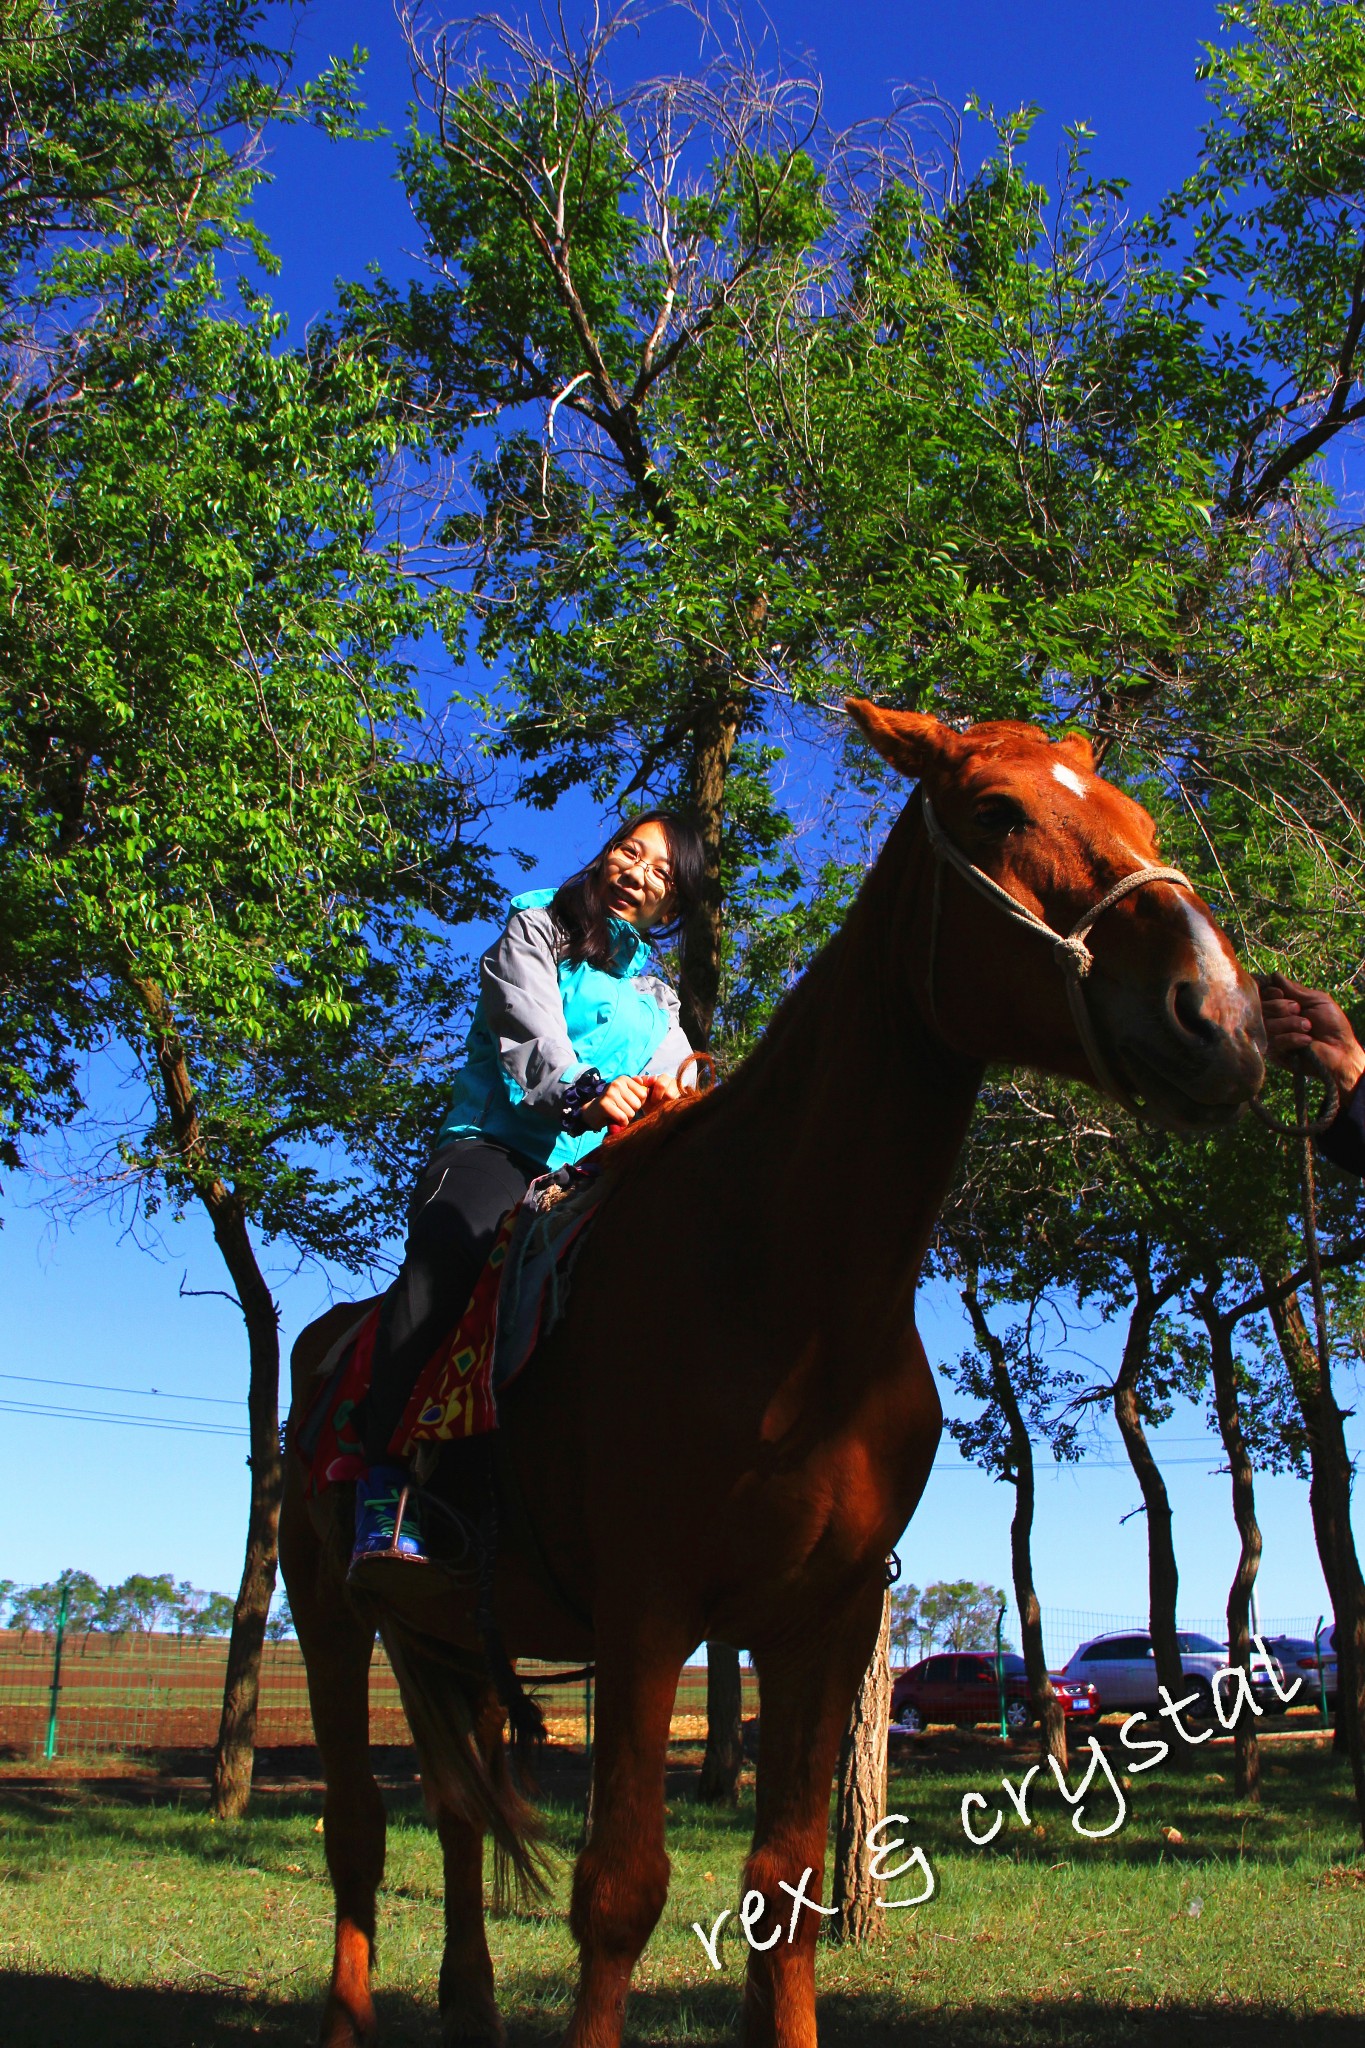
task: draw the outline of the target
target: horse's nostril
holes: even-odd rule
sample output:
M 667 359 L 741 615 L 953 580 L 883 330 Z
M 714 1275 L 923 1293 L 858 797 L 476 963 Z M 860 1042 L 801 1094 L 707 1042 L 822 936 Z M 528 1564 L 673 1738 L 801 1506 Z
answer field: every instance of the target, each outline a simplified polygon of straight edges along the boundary
M 1172 1010 L 1177 1023 L 1186 1034 L 1206 1042 L 1217 1035 L 1217 1025 L 1204 1011 L 1202 984 L 1195 981 L 1183 981 L 1175 985 L 1172 996 Z

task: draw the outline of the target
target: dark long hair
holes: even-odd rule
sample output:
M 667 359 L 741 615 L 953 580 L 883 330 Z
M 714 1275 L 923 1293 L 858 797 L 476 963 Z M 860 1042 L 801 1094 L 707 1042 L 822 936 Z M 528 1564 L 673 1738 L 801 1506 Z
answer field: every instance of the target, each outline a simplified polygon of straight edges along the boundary
M 620 825 L 592 861 L 562 884 L 552 901 L 551 912 L 566 937 L 569 959 L 603 969 L 612 963 L 614 939 L 603 893 L 606 859 L 613 849 L 649 822 L 659 823 L 667 840 L 672 868 L 670 891 L 673 916 L 649 935 L 654 939 L 666 938 L 680 929 L 700 901 L 705 869 L 704 849 L 697 828 L 679 812 L 662 807 L 639 812 Z

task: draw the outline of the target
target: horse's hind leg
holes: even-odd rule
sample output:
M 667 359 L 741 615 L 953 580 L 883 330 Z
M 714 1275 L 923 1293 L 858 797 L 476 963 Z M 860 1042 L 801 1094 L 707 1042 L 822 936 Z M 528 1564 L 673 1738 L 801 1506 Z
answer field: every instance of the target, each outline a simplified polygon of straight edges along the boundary
M 335 1931 L 332 1975 L 319 2034 L 322 2048 L 359 2048 L 377 2037 L 370 1983 L 375 1937 L 375 1900 L 384 1869 L 386 1823 L 382 1799 L 370 1765 L 367 1683 L 375 1634 L 348 1602 L 340 1574 L 317 1537 L 291 1471 L 280 1525 L 280 1553 L 293 1617 L 305 1661 L 313 1722 L 325 1780 L 324 1827 L 326 1856 L 335 1897 Z
M 498 2048 L 505 2034 L 496 2006 L 493 1969 L 485 1932 L 483 1878 L 484 1831 L 442 1805 L 437 1811 L 437 1824 L 444 1857 L 445 1897 L 445 1942 L 438 1986 L 443 2048 Z M 503 1713 L 490 1689 L 478 1715 L 478 1738 L 491 1771 L 498 1767 L 495 1752 L 501 1748 Z
M 664 1841 L 665 1766 L 674 1699 L 686 1644 L 675 1652 L 656 1641 L 643 1641 L 631 1627 L 616 1635 L 598 1625 L 597 1707 L 591 1835 L 576 1865 L 569 1922 L 580 1947 L 580 1981 L 575 2011 L 563 2048 L 619 2048 L 626 1998 L 633 1968 L 662 1911 L 667 1896 L 669 1867 Z
M 883 1592 L 880 1571 L 829 1631 L 758 1657 L 761 1699 L 755 1834 L 743 1881 L 744 1892 L 756 1891 L 764 1898 L 764 1915 L 752 1925 L 745 1994 L 743 2038 L 746 2048 L 816 2048 L 815 1989 L 815 1943 L 822 1916 L 811 1908 L 800 1909 L 793 1929 L 794 1898 L 808 1870 L 806 1897 L 819 1901 L 828 1831 L 830 1791 L 842 1737 L 857 1686 L 876 1642 Z

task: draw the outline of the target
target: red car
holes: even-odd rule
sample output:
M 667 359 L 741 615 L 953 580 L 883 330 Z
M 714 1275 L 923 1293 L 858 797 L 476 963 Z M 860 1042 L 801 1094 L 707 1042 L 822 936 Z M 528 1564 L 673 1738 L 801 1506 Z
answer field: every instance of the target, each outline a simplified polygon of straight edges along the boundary
M 935 1654 L 901 1674 L 893 1684 L 891 1712 L 892 1729 L 915 1734 L 931 1723 L 970 1725 L 999 1719 L 999 1697 L 994 1654 L 985 1651 Z M 1005 1693 L 1005 1722 L 1011 1732 L 1023 1732 L 1034 1718 L 1023 1657 L 1007 1652 L 1002 1658 Z M 1102 1711 L 1096 1687 L 1091 1683 L 1052 1676 L 1052 1684 L 1067 1717 L 1097 1722 Z

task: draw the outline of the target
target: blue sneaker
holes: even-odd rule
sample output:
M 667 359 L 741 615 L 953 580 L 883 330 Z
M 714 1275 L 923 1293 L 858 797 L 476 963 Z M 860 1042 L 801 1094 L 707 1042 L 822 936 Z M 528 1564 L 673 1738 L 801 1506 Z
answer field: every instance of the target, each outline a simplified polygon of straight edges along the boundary
M 407 1467 L 400 1464 L 375 1465 L 356 1483 L 356 1525 L 351 1567 L 378 1558 L 424 1563 L 429 1562 L 416 1497 Z

